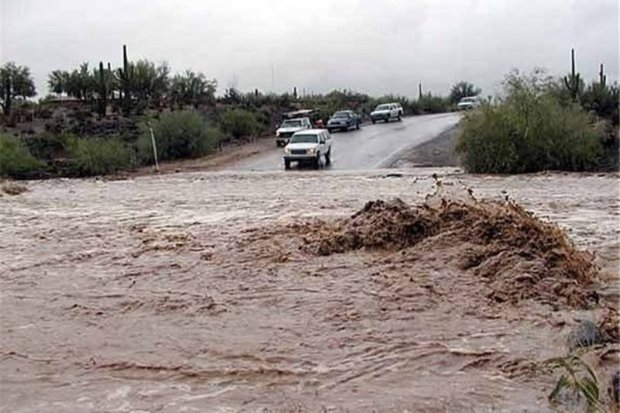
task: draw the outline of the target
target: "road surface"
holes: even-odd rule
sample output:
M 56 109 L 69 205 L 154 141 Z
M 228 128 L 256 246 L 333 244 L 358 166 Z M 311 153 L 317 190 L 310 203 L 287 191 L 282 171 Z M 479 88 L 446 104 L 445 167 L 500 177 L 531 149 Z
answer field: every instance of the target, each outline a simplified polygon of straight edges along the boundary
M 446 130 L 456 125 L 460 118 L 460 114 L 456 113 L 428 115 L 403 118 L 402 122 L 394 121 L 387 124 L 381 123 L 365 125 L 359 130 L 333 133 L 333 145 L 332 164 L 326 168 L 340 170 L 372 169 L 388 167 L 399 158 L 402 153 L 436 137 Z M 238 170 L 244 170 L 269 171 L 283 169 L 282 148 L 275 148 L 275 140 L 273 150 L 256 155 L 233 164 L 231 169 Z M 294 163 L 293 169 L 297 169 Z

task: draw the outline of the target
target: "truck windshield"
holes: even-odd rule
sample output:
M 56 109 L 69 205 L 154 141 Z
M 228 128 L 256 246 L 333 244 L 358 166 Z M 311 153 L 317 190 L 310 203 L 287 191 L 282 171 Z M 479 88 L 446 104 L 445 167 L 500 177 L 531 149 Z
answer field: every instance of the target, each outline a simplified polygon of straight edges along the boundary
M 294 135 L 291 139 L 290 143 L 317 143 L 318 139 L 317 135 L 305 134 L 301 134 L 297 135 Z
M 377 106 L 375 110 L 378 111 L 386 110 L 390 110 L 390 105 L 386 104 L 382 105 Z
M 302 125 L 302 121 L 300 120 L 285 120 L 282 124 L 281 126 L 284 127 L 301 127 Z

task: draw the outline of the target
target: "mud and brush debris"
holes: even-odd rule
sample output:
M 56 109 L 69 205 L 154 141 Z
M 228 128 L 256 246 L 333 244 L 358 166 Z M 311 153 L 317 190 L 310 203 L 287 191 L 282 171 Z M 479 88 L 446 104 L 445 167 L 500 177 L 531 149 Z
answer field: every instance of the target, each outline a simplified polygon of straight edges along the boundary
M 10 182 L 10 183 L 3 184 L 1 187 L 0 196 L 2 191 L 3 192 L 8 195 L 19 195 L 29 190 L 28 189 L 28 188 L 22 185 L 15 183 Z
M 598 272 L 590 253 L 577 250 L 568 238 L 563 230 L 550 223 L 543 222 L 514 202 L 476 201 L 470 193 L 457 201 L 430 199 L 419 205 L 409 205 L 399 199 L 387 201 L 380 200 L 368 202 L 363 208 L 348 218 L 335 222 L 314 226 L 314 233 L 307 234 L 306 241 L 318 255 L 328 255 L 362 249 L 396 251 L 414 248 L 424 241 L 425 250 L 449 248 L 459 248 L 460 261 L 456 264 L 460 269 L 485 279 L 494 292 L 489 297 L 498 302 L 533 298 L 552 303 L 560 299 L 572 306 L 583 306 L 588 304 L 591 294 L 586 287 Z

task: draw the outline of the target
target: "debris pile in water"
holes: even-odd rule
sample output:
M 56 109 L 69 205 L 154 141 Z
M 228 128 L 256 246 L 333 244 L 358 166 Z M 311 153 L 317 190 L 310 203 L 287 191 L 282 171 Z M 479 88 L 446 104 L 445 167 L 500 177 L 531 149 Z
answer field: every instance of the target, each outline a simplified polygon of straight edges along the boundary
M 317 229 L 311 242 L 320 256 L 362 249 L 371 250 L 401 250 L 414 247 L 423 242 L 426 252 L 435 248 L 455 248 L 459 250 L 456 265 L 462 270 L 470 272 L 487 280 L 493 291 L 490 298 L 499 302 L 533 298 L 540 299 L 552 303 L 561 297 L 570 305 L 578 306 L 587 303 L 589 292 L 584 288 L 598 272 L 590 253 L 577 250 L 561 229 L 554 225 L 540 220 L 513 202 L 475 201 L 468 200 L 428 202 L 418 205 L 409 205 L 399 199 L 388 201 L 381 200 L 368 202 L 363 208 L 348 218 Z

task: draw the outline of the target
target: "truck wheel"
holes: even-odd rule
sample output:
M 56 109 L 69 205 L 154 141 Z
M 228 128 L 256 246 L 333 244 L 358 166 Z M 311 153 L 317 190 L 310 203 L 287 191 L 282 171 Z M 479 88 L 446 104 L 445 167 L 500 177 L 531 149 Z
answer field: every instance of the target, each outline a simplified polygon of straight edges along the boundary
M 373 125 L 374 124 L 376 123 L 376 120 L 374 119 L 371 120 Z
M 356 130 L 359 130 L 360 128 L 360 123 L 358 123 L 360 122 L 356 123 Z
M 399 121 L 402 121 L 400 114 L 399 116 L 398 114 L 397 121 L 401 122 Z
M 315 169 L 319 169 L 320 167 L 320 153 L 317 153 L 317 156 L 314 162 L 314 167 Z
M 325 161 L 326 165 L 330 165 L 331 163 L 331 147 L 330 149 L 325 155 Z
M 290 160 L 285 160 L 284 162 L 285 170 L 289 170 L 290 168 Z

